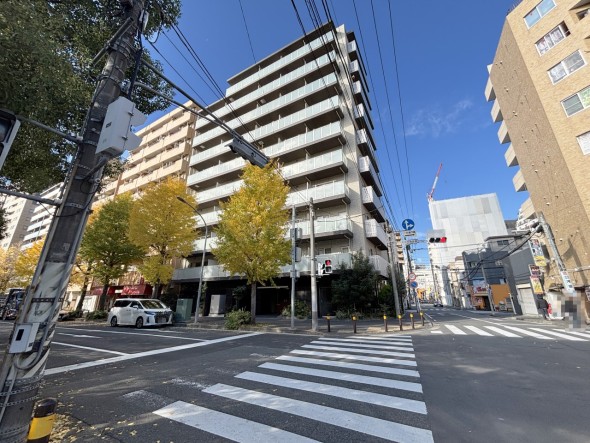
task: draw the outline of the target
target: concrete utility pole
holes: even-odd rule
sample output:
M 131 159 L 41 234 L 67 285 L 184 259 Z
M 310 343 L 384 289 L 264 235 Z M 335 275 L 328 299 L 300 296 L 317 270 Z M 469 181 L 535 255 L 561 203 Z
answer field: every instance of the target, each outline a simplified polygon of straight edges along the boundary
M 393 231 L 389 225 L 387 226 L 388 240 L 389 240 L 388 251 L 391 273 L 392 289 L 394 297 L 394 302 L 396 317 L 401 314 L 400 304 L 396 278 L 397 262 L 397 256 L 393 253 L 396 248 L 392 239 L 392 235 L 391 235 Z
M 134 53 L 133 40 L 137 33 L 144 2 L 140 0 L 128 1 L 120 1 L 128 24 L 118 39 L 109 44 L 107 61 L 100 77 L 92 103 L 86 118 L 82 139 L 69 176 L 66 180 L 66 188 L 63 201 L 51 223 L 32 282 L 26 294 L 20 314 L 15 323 L 10 342 L 6 351 L 0 373 L 0 443 L 25 441 L 33 409 L 48 356 L 62 299 L 65 293 L 75 258 L 87 220 L 94 195 L 102 176 L 103 167 L 97 167 L 96 150 L 107 108 L 120 94 L 120 86 Z
M 317 283 L 316 279 L 317 261 L 315 253 L 315 230 L 314 226 L 315 220 L 315 213 L 313 205 L 313 198 L 310 198 L 309 206 L 310 216 L 310 246 L 311 268 L 311 292 L 312 326 L 312 331 L 318 331 L 318 316 Z
M 292 254 L 291 286 L 291 329 L 295 329 L 295 299 L 296 273 L 296 253 L 297 249 L 296 220 L 296 213 L 295 204 L 292 207 L 292 228 L 291 232 Z

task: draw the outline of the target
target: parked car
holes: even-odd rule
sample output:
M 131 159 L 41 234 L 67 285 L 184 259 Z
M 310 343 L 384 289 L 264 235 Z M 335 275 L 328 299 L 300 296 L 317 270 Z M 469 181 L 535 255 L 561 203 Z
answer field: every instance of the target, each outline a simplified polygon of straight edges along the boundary
M 172 324 L 174 315 L 172 310 L 158 299 L 143 299 L 123 298 L 117 300 L 108 313 L 107 322 L 113 327 L 121 325 L 134 325 L 138 328 L 145 326 L 167 325 Z
M 443 307 L 443 304 L 439 302 L 435 302 L 433 305 L 433 307 Z

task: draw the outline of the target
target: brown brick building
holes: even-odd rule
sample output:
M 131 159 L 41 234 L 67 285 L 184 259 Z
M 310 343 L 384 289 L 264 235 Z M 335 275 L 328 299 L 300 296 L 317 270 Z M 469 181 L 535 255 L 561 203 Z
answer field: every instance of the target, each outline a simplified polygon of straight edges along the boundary
M 489 80 L 485 90 L 487 100 L 493 100 L 492 117 L 495 122 L 501 122 L 498 134 L 501 143 L 507 146 L 505 157 L 508 166 L 519 167 L 513 180 L 516 191 L 528 191 L 530 197 L 521 209 L 529 219 L 542 212 L 552 229 L 558 249 L 579 296 L 586 302 L 582 304 L 588 314 L 590 307 L 585 291 L 590 284 L 590 0 L 524 0 L 511 9 L 507 16 L 493 63 L 489 68 Z M 561 279 L 553 260 L 545 272 L 545 289 L 548 293 L 560 291 Z

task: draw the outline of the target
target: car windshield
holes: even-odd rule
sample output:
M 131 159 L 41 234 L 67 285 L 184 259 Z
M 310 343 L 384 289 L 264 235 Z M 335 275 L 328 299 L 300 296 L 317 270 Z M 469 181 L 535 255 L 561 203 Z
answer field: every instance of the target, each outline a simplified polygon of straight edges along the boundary
M 165 305 L 158 300 L 146 300 L 142 301 L 144 308 L 149 309 L 165 309 L 166 307 Z

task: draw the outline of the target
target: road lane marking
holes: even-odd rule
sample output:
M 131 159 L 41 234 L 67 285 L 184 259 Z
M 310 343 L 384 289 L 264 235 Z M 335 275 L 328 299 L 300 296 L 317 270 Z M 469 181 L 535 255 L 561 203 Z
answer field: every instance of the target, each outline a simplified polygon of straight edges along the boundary
M 414 370 L 401 369 L 382 366 L 360 364 L 347 362 L 317 359 L 285 355 L 276 358 L 276 360 L 290 361 L 294 362 L 326 366 L 336 367 L 366 371 L 370 371 L 391 374 L 414 377 L 419 377 L 419 372 Z
M 484 336 L 493 336 L 493 334 L 489 333 L 488 332 L 474 326 L 466 325 L 464 327 L 479 335 Z
M 405 360 L 395 359 L 376 357 L 357 355 L 353 355 L 338 353 L 321 352 L 317 351 L 297 350 L 290 351 L 292 354 L 307 355 L 319 357 L 337 358 L 347 360 L 359 360 L 367 362 L 373 362 L 390 364 L 410 366 L 417 366 L 416 362 L 411 360 Z
M 352 400 L 381 406 L 389 408 L 403 410 L 420 414 L 427 414 L 425 402 L 387 395 L 319 383 L 293 379 L 271 375 L 256 373 L 247 371 L 234 376 L 237 378 L 292 389 L 326 395 L 348 400 Z
M 115 351 L 97 348 L 90 347 L 71 344 L 64 343 L 55 341 L 53 341 L 52 344 L 60 345 L 64 346 L 77 348 L 90 350 L 98 352 L 109 353 L 125 356 L 126 355 L 131 355 L 131 354 Z
M 131 354 L 88 362 L 53 368 L 47 369 L 44 372 L 45 375 L 52 375 L 97 366 L 145 357 L 167 353 L 215 344 L 227 341 L 236 340 L 260 335 L 263 333 L 255 332 L 254 333 L 225 337 L 204 342 L 194 343 L 166 348 L 147 351 Z
M 332 371 L 295 366 L 272 363 L 265 363 L 259 366 L 261 368 L 269 369 L 296 374 L 308 375 L 337 380 L 364 384 L 374 386 L 384 387 L 415 392 L 422 393 L 422 387 L 420 383 L 402 381 L 377 377 L 361 375 L 336 371 Z
M 574 341 L 588 341 L 581 338 L 574 337 L 564 334 L 566 333 L 562 333 L 546 330 L 545 330 L 538 328 L 530 328 L 533 330 L 544 333 L 545 334 L 553 335 L 557 337 L 563 338 L 567 340 Z
M 467 333 L 461 330 L 457 327 L 452 325 L 442 325 L 445 327 L 450 330 L 453 334 L 458 335 L 467 335 Z
M 381 334 L 378 336 L 349 336 L 346 338 L 351 339 L 373 340 L 380 341 L 388 341 L 386 342 L 398 341 L 411 342 L 413 337 L 402 335 Z
M 148 337 L 159 337 L 177 339 L 181 340 L 202 341 L 207 341 L 207 339 L 201 339 L 185 337 L 171 336 L 160 334 L 145 333 L 133 332 L 129 332 L 106 330 L 98 330 L 77 328 L 73 328 L 67 327 L 69 328 L 61 328 L 59 329 L 74 330 L 84 331 L 91 332 L 96 332 L 112 334 L 135 335 L 143 336 Z
M 546 340 L 553 340 L 553 338 L 542 335 L 535 332 L 529 331 L 528 330 L 517 327 L 505 325 L 503 327 L 520 333 L 526 335 L 534 337 L 539 339 Z
M 590 337 L 587 333 L 581 332 L 572 331 L 566 330 L 560 330 L 558 331 L 563 332 L 568 334 L 572 334 L 578 336 L 584 337 L 590 339 Z
M 486 328 L 495 332 L 496 332 L 501 335 L 508 337 L 518 338 L 522 338 L 522 337 L 518 335 L 508 331 L 506 331 L 500 328 L 492 326 L 483 326 Z
M 311 344 L 323 345 L 334 346 L 342 346 L 346 348 L 355 348 L 353 347 L 359 348 L 366 349 L 364 348 L 373 349 L 384 349 L 392 351 L 412 351 L 415 349 L 410 346 L 402 347 L 404 346 L 394 346 L 368 345 L 361 343 L 344 343 L 336 341 L 332 341 L 331 339 L 322 339 L 320 340 L 312 341 Z
M 367 347 L 379 349 L 406 350 L 413 350 L 412 343 L 400 343 L 402 344 L 394 343 L 380 342 L 360 341 L 356 341 L 347 339 L 327 338 L 320 338 L 319 340 L 311 343 L 323 343 L 341 346 L 350 346 Z
M 204 431 L 222 437 L 241 443 L 258 443 L 266 441 L 278 441 L 290 443 L 304 443 L 317 441 L 293 433 L 259 423 L 181 401 L 177 401 L 165 407 L 155 411 L 153 413 L 160 416 Z
M 293 399 L 286 398 L 222 384 L 218 384 L 204 390 L 203 392 L 286 413 L 337 426 L 392 441 L 403 442 L 430 443 L 434 442 L 432 434 L 429 430 L 406 425 L 347 411 Z
M 57 334 L 59 335 L 63 335 L 75 337 L 80 338 L 100 338 L 96 336 L 87 335 L 71 334 L 58 332 Z
M 435 331 L 431 331 L 432 334 L 443 334 L 443 331 L 437 330 Z
M 387 356 L 398 357 L 402 357 L 415 358 L 415 354 L 410 353 L 396 352 L 391 352 L 378 350 L 374 350 L 354 348 L 350 348 L 329 346 L 324 346 L 314 345 L 308 344 L 310 345 L 304 345 L 301 347 L 305 348 L 322 350 L 358 353 L 371 354 Z

